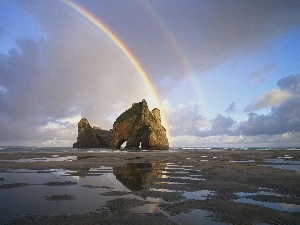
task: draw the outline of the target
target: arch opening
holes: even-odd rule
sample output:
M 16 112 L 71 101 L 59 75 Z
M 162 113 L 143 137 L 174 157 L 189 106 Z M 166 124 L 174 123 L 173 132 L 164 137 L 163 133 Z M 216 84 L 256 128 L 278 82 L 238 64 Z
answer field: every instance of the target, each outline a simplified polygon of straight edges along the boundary
M 125 148 L 127 144 L 127 140 L 124 140 L 124 141 L 120 143 L 120 145 L 119 149 L 125 149 Z

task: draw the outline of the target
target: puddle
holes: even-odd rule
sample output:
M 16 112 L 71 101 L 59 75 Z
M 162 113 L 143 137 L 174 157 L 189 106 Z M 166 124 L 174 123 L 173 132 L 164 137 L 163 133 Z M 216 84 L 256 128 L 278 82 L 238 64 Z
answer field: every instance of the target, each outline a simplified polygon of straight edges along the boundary
M 200 191 L 190 192 L 186 192 L 182 195 L 187 198 L 185 199 L 191 200 L 189 199 L 194 200 L 206 200 L 209 196 L 214 195 L 214 192 L 212 191 L 206 190 L 202 190 Z
M 257 161 L 254 160 L 233 160 L 228 162 L 239 163 L 253 163 Z
M 150 188 L 149 191 L 153 191 L 164 192 L 178 192 L 175 190 L 168 189 L 160 188 L 162 189 L 156 188 Z
M 73 161 L 77 160 L 77 156 L 63 156 L 53 155 L 50 157 L 34 158 L 23 159 L 13 160 L 0 160 L 1 161 L 5 161 L 22 162 L 58 162 L 69 161 Z
M 178 191 L 166 188 L 149 188 L 153 184 L 187 185 L 190 180 L 203 180 L 202 174 L 188 174 L 189 169 L 195 171 L 192 166 L 180 164 L 180 168 L 176 163 L 152 162 L 154 163 L 129 163 L 119 167 L 109 167 L 81 168 L 77 170 L 52 169 L 44 170 L 31 170 L 25 169 L 11 170 L 0 173 L 1 182 L 0 185 L 0 223 L 11 217 L 29 215 L 47 215 L 52 216 L 57 215 L 80 214 L 84 214 L 106 208 L 106 203 L 117 198 L 136 199 L 145 202 L 145 205 L 134 207 L 131 210 L 136 213 L 142 214 L 149 213 L 161 213 L 175 221 L 184 224 L 191 217 L 193 222 L 198 221 L 212 221 L 207 216 L 208 212 L 201 210 L 195 210 L 186 214 L 182 214 L 172 217 L 161 209 L 159 205 L 164 202 L 164 198 L 144 197 L 131 193 L 134 191 L 148 191 L 165 192 L 170 194 Z M 207 190 L 179 193 L 180 202 L 183 196 L 187 199 L 204 200 L 215 193 Z M 50 158 L 43 158 L 43 161 L 52 160 L 65 160 L 66 158 L 55 155 Z M 156 179 L 166 179 L 162 182 L 152 182 Z M 177 170 L 166 171 L 166 168 L 177 168 Z M 168 197 L 172 201 L 179 201 L 179 199 Z M 29 160 L 41 160 L 39 158 Z M 173 174 L 183 174 L 176 176 Z M 176 183 L 173 179 L 178 179 Z M 120 196 L 116 193 L 122 193 Z
M 175 184 L 178 185 L 176 184 L 181 185 L 186 185 L 189 183 L 181 182 L 174 182 L 162 181 L 160 182 L 150 182 L 153 184 Z
M 140 214 L 154 213 L 158 213 L 162 211 L 158 205 L 159 204 L 144 204 L 146 205 L 136 207 L 131 209 L 134 212 Z
M 161 173 L 162 174 L 189 174 L 189 172 L 187 171 L 166 171 L 162 170 Z
M 285 155 L 283 156 L 279 156 L 276 158 L 280 159 L 278 158 L 287 159 L 292 159 L 294 157 L 290 155 Z
M 94 211 L 100 206 L 105 204 L 105 202 L 114 198 L 110 196 L 102 196 L 98 194 L 107 192 L 107 187 L 111 188 L 116 191 L 124 191 L 129 192 L 130 190 L 120 183 L 112 173 L 106 173 L 99 176 L 89 176 L 85 177 L 73 176 L 63 176 L 75 171 L 71 171 L 58 169 L 56 170 L 48 170 L 43 173 L 43 171 L 31 170 L 12 170 L 4 173 L 0 173 L 0 177 L 4 179 L 1 183 L 5 187 L 0 189 L 0 197 L 1 201 L 0 208 L 0 223 L 6 218 L 18 215 L 45 215 L 78 214 L 82 214 Z M 100 187 L 98 188 L 86 188 L 90 185 Z M 16 185 L 17 184 L 25 184 L 23 185 Z
M 113 168 L 111 167 L 107 167 L 101 166 L 103 167 L 95 168 L 82 168 L 76 171 L 71 171 L 68 173 L 64 174 L 64 176 L 78 176 L 82 177 L 87 176 L 100 176 L 104 174 L 105 173 L 111 173 L 113 172 Z
M 300 205 L 291 204 L 283 203 L 276 203 L 266 202 L 258 201 L 250 199 L 244 198 L 240 198 L 242 199 L 234 200 L 236 202 L 252 204 L 264 206 L 268 208 L 269 208 L 281 211 L 290 212 L 300 212 Z
M 189 180 L 200 181 L 204 181 L 205 179 L 204 178 L 200 178 L 194 177 L 190 176 L 192 177 L 168 177 L 171 178 L 175 178 L 185 180 Z
M 269 208 L 281 211 L 288 212 L 300 212 L 300 205 L 283 203 L 278 203 L 262 201 L 259 201 L 251 199 L 251 196 L 260 195 L 275 196 L 284 197 L 284 195 L 278 193 L 272 192 L 270 191 L 272 190 L 266 191 L 267 190 L 263 190 L 256 193 L 239 192 L 235 193 L 237 195 L 242 198 L 240 198 L 236 200 L 233 200 L 236 202 L 252 204 L 259 205 Z
M 223 223 L 215 221 L 214 222 L 210 213 L 204 210 L 199 209 L 195 209 L 188 213 L 181 213 L 177 215 L 172 217 L 172 219 L 180 224 L 199 225 L 199 224 L 212 225 L 223 225 L 228 223 Z
M 144 214 L 161 213 L 166 214 L 159 206 L 159 204 L 164 202 L 163 199 L 159 198 L 151 198 L 149 197 L 144 200 L 146 201 L 150 201 L 154 203 L 152 204 L 147 204 L 140 206 L 139 206 L 129 209 L 136 213 L 140 214 Z
M 258 165 L 261 166 L 271 167 L 273 168 L 280 169 L 289 170 L 296 171 L 300 172 L 300 165 Z
M 281 197 L 285 195 L 283 195 L 278 193 L 272 192 L 271 191 L 273 190 L 269 189 L 261 189 L 263 190 L 255 193 L 239 192 L 233 194 L 235 194 L 241 197 L 253 196 L 258 195 L 266 195 L 275 196 L 279 196 Z
M 286 158 L 291 156 L 285 156 L 283 157 L 278 157 L 275 159 L 267 159 L 263 161 L 269 163 L 273 163 L 275 164 L 261 165 L 258 166 L 263 166 L 275 168 L 279 169 L 290 170 L 296 171 L 300 172 L 300 161 L 294 160 L 285 160 L 289 158 Z
M 300 161 L 294 160 L 285 160 L 285 158 L 277 158 L 275 159 L 267 159 L 263 161 L 266 162 L 271 163 L 282 164 L 297 165 L 299 165 L 300 167 Z
M 174 179 L 189 180 L 202 181 L 206 179 L 202 178 L 199 178 L 197 177 L 202 175 L 195 176 L 195 175 L 193 176 L 165 176 L 161 178 L 166 179 Z

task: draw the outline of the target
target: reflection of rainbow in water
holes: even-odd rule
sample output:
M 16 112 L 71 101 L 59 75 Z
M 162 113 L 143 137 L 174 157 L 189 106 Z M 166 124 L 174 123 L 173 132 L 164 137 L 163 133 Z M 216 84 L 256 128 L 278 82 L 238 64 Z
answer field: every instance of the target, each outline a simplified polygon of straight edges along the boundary
M 159 200 L 157 200 L 157 202 L 156 200 L 150 209 L 150 211 L 148 212 L 152 213 L 156 213 L 160 211 L 159 205 L 158 204 L 162 202 Z
M 148 75 L 142 66 L 133 54 L 129 49 L 113 31 L 102 21 L 86 9 L 71 0 L 62 0 L 64 3 L 76 11 L 80 14 L 87 19 L 103 32 L 108 36 L 125 55 L 133 65 L 146 84 L 151 94 L 161 110 L 161 116 L 162 122 L 169 132 L 167 120 L 162 107 L 161 106 L 159 97 Z M 170 139 L 168 135 L 169 144 L 171 145 Z

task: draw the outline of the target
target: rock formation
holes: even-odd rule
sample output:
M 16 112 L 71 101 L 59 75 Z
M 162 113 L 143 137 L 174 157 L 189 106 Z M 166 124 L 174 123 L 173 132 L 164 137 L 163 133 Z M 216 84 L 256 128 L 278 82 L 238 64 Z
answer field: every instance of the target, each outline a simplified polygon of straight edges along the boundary
M 86 118 L 82 118 L 78 124 L 78 133 L 77 142 L 73 144 L 73 147 L 80 148 L 105 148 L 109 147 L 112 140 L 113 136 L 112 130 L 102 130 L 101 128 L 97 127 L 91 127 L 88 120 Z
M 127 141 L 125 148 L 128 149 L 148 149 L 167 150 L 169 146 L 168 140 L 166 134 L 166 130 L 161 124 L 160 110 L 156 108 L 151 111 L 149 111 L 146 100 L 143 99 L 142 102 L 132 104 L 131 108 L 127 110 L 118 117 L 114 123 L 113 128 L 113 139 L 110 146 L 114 149 L 119 149 L 123 143 Z

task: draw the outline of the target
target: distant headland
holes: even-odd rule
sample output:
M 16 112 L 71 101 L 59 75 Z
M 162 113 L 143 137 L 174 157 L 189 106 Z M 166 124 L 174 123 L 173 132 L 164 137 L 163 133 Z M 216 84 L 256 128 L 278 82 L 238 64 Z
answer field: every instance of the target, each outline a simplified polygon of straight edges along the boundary
M 107 130 L 103 130 L 98 127 L 91 127 L 88 120 L 85 118 L 81 119 L 78 125 L 78 133 L 77 142 L 73 144 L 73 147 L 78 148 L 105 148 L 120 149 L 122 144 L 126 142 L 125 149 L 132 150 L 144 149 L 155 150 L 169 150 L 169 144 L 166 133 L 166 129 L 162 126 L 161 122 L 160 109 L 154 108 L 151 112 L 148 108 L 147 102 L 144 98 L 141 102 L 133 103 L 131 108 L 128 109 L 117 118 L 113 125 L 113 129 Z

